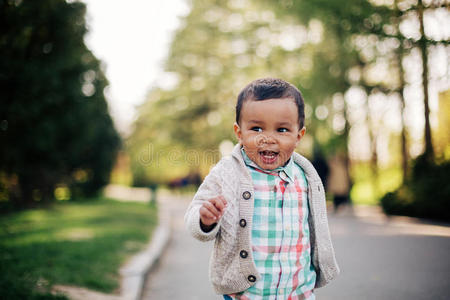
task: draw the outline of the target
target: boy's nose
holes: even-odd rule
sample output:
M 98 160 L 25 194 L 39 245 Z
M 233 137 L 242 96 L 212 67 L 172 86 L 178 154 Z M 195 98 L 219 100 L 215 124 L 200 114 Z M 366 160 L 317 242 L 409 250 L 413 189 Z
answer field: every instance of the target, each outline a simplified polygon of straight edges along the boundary
M 257 142 L 259 145 L 266 144 L 272 144 L 276 142 L 273 136 L 269 134 L 260 134 L 257 138 Z

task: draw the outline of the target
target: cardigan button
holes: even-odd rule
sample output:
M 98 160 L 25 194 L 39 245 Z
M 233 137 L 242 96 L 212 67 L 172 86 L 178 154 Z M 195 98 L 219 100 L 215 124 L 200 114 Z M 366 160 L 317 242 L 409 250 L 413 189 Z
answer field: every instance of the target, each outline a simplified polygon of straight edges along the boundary
M 248 252 L 244 250 L 241 250 L 240 253 L 241 258 L 245 259 L 246 258 L 248 257 Z
M 242 195 L 245 200 L 247 200 L 251 198 L 251 193 L 249 191 L 245 191 Z
M 248 281 L 253 283 L 254 282 L 256 281 L 256 277 L 253 275 L 249 275 L 248 277 Z
M 241 219 L 239 223 L 241 227 L 245 227 L 246 225 L 246 220 L 245 219 Z

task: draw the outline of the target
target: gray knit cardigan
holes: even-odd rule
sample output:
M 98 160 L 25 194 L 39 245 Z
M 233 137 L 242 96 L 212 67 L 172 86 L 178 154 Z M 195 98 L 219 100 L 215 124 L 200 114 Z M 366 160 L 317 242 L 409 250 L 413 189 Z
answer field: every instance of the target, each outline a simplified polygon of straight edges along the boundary
M 252 257 L 251 239 L 254 198 L 254 191 L 251 176 L 245 165 L 238 143 L 233 150 L 232 155 L 222 159 L 212 169 L 199 188 L 185 214 L 185 222 L 189 232 L 200 241 L 207 241 L 215 239 L 214 249 L 210 260 L 209 277 L 217 294 L 229 294 L 244 291 L 251 286 L 261 277 L 258 273 Z M 322 183 L 316 171 L 310 162 L 301 155 L 294 153 L 292 158 L 304 171 L 308 182 L 309 220 L 311 236 L 312 260 L 317 275 L 316 288 L 324 286 L 340 273 L 339 271 L 329 233 L 324 190 Z M 222 194 L 227 201 L 228 205 L 223 216 L 215 227 L 210 232 L 204 232 L 200 226 L 199 210 L 203 202 Z M 239 255 L 244 249 L 249 255 Z

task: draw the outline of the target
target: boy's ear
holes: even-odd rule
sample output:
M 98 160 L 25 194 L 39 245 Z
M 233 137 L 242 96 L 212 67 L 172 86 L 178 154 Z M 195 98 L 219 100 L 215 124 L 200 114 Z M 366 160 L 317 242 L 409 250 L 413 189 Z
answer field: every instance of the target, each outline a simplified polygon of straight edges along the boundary
M 242 134 L 240 127 L 237 123 L 234 123 L 234 131 L 235 135 L 239 142 L 240 144 L 241 140 L 241 132 Z
M 304 127 L 298 131 L 297 139 L 297 143 L 299 142 L 306 132 L 306 128 Z

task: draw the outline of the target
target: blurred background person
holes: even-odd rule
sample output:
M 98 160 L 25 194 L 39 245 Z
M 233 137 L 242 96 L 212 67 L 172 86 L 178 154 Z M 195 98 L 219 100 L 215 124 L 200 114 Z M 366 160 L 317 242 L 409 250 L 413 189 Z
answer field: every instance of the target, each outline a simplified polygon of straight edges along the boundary
M 327 191 L 333 195 L 333 202 L 334 212 L 336 213 L 341 205 L 350 203 L 349 196 L 350 186 L 348 172 L 345 163 L 345 157 L 341 152 L 337 152 L 329 161 L 330 170 L 330 174 L 328 178 L 328 184 Z

